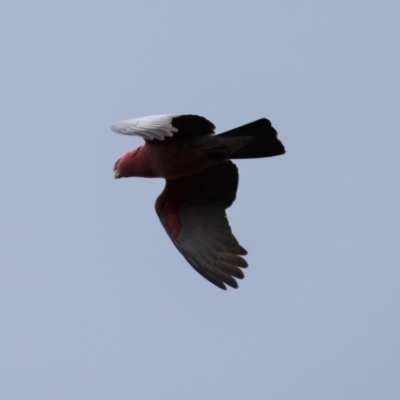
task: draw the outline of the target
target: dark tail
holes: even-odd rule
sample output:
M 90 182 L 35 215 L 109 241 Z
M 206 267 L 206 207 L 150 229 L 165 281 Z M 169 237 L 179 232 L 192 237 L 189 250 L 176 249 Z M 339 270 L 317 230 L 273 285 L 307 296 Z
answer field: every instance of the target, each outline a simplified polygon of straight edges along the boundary
M 229 157 L 233 159 L 254 158 L 270 157 L 285 154 L 285 148 L 281 142 L 277 137 L 277 131 L 272 127 L 271 122 L 267 119 L 264 118 L 223 133 L 216 137 L 223 139 L 224 138 L 254 137 L 254 140 L 233 152 Z

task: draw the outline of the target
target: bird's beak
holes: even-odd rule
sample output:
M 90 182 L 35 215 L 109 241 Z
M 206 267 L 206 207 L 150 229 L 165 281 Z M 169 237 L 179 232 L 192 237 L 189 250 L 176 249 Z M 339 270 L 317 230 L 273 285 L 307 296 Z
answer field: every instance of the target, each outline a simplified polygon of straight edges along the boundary
M 121 177 L 121 175 L 119 171 L 118 170 L 118 165 L 121 159 L 120 157 L 115 163 L 113 167 L 114 174 L 114 178 L 117 179 Z

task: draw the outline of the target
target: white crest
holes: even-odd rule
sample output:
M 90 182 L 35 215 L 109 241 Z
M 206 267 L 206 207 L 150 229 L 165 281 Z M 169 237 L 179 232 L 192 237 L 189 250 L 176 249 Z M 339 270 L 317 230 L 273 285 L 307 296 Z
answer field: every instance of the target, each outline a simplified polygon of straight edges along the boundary
M 152 140 L 154 139 L 162 141 L 167 137 L 172 137 L 175 132 L 178 132 L 178 129 L 173 127 L 171 123 L 174 117 L 178 117 L 180 115 L 158 115 L 156 116 L 148 116 L 139 118 L 123 120 L 111 126 L 111 130 L 117 133 L 121 134 L 139 136 L 146 140 Z

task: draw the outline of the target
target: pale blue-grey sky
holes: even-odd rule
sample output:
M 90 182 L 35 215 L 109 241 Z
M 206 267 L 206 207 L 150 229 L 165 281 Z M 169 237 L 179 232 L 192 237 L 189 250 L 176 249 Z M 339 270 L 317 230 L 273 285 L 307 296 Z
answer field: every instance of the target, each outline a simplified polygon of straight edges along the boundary
M 0 111 L 2 130 L 0 234 L 0 398 L 5 400 L 218 399 L 281 400 L 400 399 L 400 216 L 399 131 L 400 78 L 400 3 L 396 1 L 182 1 L 4 1 L 1 8 Z M 239 161 L 240 183 L 237 200 L 228 213 L 234 232 L 248 252 L 249 269 L 238 290 L 221 291 L 197 274 L 171 244 L 154 211 L 154 201 L 165 183 L 160 179 L 113 179 L 112 164 L 124 152 L 141 144 L 141 139 L 115 135 L 108 127 L 122 119 L 162 113 L 196 113 L 211 119 L 220 132 L 265 116 L 271 119 L 288 151 L 278 158 Z

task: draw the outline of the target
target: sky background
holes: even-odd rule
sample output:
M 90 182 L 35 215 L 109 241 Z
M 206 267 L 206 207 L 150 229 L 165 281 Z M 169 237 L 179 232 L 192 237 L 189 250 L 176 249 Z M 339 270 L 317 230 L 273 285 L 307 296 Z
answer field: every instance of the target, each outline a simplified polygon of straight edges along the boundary
M 227 1 L 175 1 L 3 0 L 0 18 L 0 99 L 1 141 L 0 174 L 0 399 L 8 400 L 207 399 L 211 400 L 392 399 L 400 398 L 400 173 L 399 163 L 400 45 L 399 1 Z M 288 153 L 272 159 L 239 160 L 240 180 L 237 200 L 227 212 L 235 235 L 248 252 L 249 267 L 238 290 L 221 291 L 197 274 L 174 248 L 154 212 L 154 202 L 164 185 L 163 179 L 113 179 L 112 165 L 121 154 L 142 144 L 141 139 L 116 135 L 108 127 L 119 120 L 162 113 L 196 113 L 216 123 L 218 133 L 266 116 L 273 122 Z

